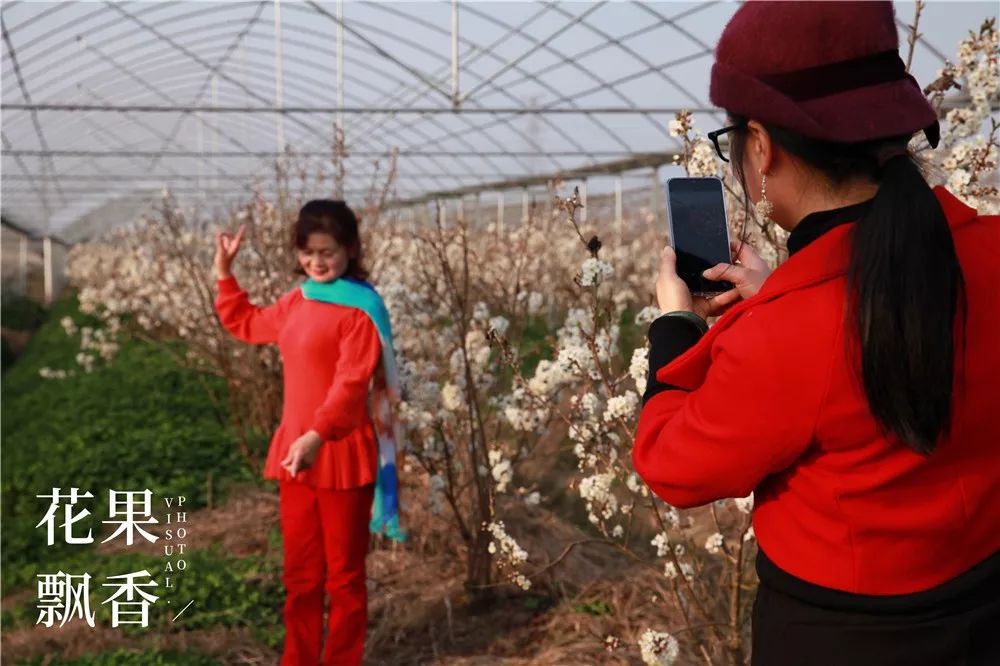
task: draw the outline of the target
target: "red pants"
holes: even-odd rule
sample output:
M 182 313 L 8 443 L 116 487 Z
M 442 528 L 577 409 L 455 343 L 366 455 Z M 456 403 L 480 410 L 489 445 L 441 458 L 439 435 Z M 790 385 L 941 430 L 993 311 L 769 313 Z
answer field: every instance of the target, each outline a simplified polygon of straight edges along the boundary
M 369 523 L 375 485 L 343 490 L 316 488 L 297 481 L 281 481 L 279 491 L 280 518 L 284 549 L 283 580 L 287 594 L 284 609 L 286 634 L 281 666 L 354 666 L 361 664 L 367 623 L 367 594 L 365 564 L 369 541 Z M 329 594 L 330 605 L 325 651 L 322 645 L 324 591 Z

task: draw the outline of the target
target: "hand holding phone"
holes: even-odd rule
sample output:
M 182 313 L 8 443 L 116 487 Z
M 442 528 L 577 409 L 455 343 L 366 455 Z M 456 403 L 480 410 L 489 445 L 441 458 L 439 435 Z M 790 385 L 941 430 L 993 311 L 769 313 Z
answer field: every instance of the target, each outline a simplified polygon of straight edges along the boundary
M 737 292 L 742 299 L 750 298 L 757 293 L 771 272 L 771 268 L 749 243 L 733 239 L 730 243 L 735 263 L 720 263 L 706 271 L 708 279 L 725 279 L 733 283 Z
M 656 287 L 658 304 L 663 311 L 689 310 L 705 318 L 721 315 L 734 304 L 757 293 L 772 270 L 748 243 L 729 239 L 728 224 L 725 214 L 725 204 L 720 181 L 714 178 L 684 178 L 668 180 L 668 211 L 678 212 L 670 215 L 671 239 L 673 244 L 664 248 Z M 728 243 L 724 253 L 720 245 L 713 239 L 723 235 Z M 690 206 L 702 206 L 701 218 L 690 212 Z M 682 267 L 678 247 L 684 254 L 686 264 Z M 719 261 L 709 264 L 718 255 Z
M 749 243 L 731 240 L 733 254 L 737 263 L 720 263 L 707 271 L 711 280 L 721 276 L 730 278 L 735 285 L 735 289 L 706 296 L 692 296 L 688 287 L 678 276 L 676 270 L 676 255 L 669 245 L 662 250 L 659 275 L 656 285 L 657 302 L 662 311 L 688 310 L 706 319 L 724 314 L 733 304 L 751 297 L 757 293 L 771 272 L 769 265 L 760 257 Z
M 671 246 L 667 245 L 662 249 L 659 273 L 656 284 L 656 296 L 659 307 L 663 312 L 686 311 L 692 312 L 705 319 L 720 315 L 732 305 L 742 299 L 738 289 L 707 295 L 692 295 L 690 289 L 678 275 L 676 268 L 676 254 Z

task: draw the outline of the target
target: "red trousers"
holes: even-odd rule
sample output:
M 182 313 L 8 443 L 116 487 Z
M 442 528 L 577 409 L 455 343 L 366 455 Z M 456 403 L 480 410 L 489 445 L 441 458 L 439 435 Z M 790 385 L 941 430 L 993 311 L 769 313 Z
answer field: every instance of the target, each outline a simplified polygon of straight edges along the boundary
M 344 490 L 320 489 L 298 481 L 281 481 L 279 485 L 279 503 L 284 556 L 283 579 L 287 594 L 284 609 L 286 634 L 281 666 L 355 666 L 361 664 L 367 627 L 367 594 L 365 564 L 369 541 L 369 524 L 375 484 Z M 330 596 L 326 644 L 323 650 L 323 625 L 324 591 Z

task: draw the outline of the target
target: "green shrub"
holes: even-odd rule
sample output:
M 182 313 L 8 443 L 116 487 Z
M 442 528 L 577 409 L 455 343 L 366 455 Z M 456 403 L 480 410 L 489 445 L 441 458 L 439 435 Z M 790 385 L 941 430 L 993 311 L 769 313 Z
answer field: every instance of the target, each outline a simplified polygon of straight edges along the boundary
M 29 331 L 38 328 L 46 318 L 46 307 L 37 301 L 19 293 L 9 291 L 5 289 L 0 292 L 0 323 L 6 328 L 22 331 Z
M 210 472 L 218 500 L 232 481 L 253 481 L 222 415 L 216 412 L 206 392 L 206 382 L 224 395 L 224 387 L 217 378 L 205 377 L 179 367 L 168 352 L 158 346 L 138 340 L 123 340 L 119 355 L 107 366 L 101 360 L 90 374 L 77 365 L 74 375 L 65 379 L 45 379 L 38 375 L 42 367 L 73 369 L 79 342 L 65 334 L 58 320 L 71 315 L 81 326 L 92 320 L 79 314 L 74 297 L 57 302 L 48 321 L 39 330 L 16 365 L 4 375 L 2 409 L 3 464 L 2 468 L 3 574 L 5 585 L 18 585 L 32 580 L 38 562 L 49 562 L 81 547 L 64 544 L 60 529 L 54 546 L 47 547 L 45 527 L 34 528 L 47 510 L 49 501 L 35 496 L 76 487 L 94 494 L 76 506 L 92 511 L 78 526 L 83 534 L 92 525 L 96 542 L 108 513 L 108 490 L 153 490 L 153 514 L 165 512 L 162 496 L 186 495 L 189 512 L 205 504 Z
M 171 557 L 126 553 L 99 555 L 84 547 L 71 557 L 58 561 L 48 561 L 33 573 L 55 573 L 60 570 L 73 575 L 90 574 L 89 589 L 90 608 L 97 626 L 112 627 L 112 603 L 102 603 L 118 591 L 103 584 L 120 582 L 107 577 L 146 570 L 151 576 L 137 579 L 139 583 L 154 580 L 157 586 L 140 588 L 158 598 L 148 606 L 148 627 L 121 623 L 115 630 L 134 637 L 223 626 L 249 628 L 257 639 L 275 648 L 283 638 L 281 615 L 284 594 L 280 579 L 280 560 L 256 555 L 242 558 L 233 558 L 220 552 L 217 545 L 207 549 L 187 550 L 182 556 L 176 549 Z M 3 613 L 3 629 L 37 624 L 39 615 L 37 594 Z M 185 562 L 184 570 L 176 570 L 179 559 Z M 165 571 L 168 560 L 175 571 Z M 71 622 L 86 622 L 77 616 Z
M 6 337 L 2 337 L 0 340 L 0 372 L 6 372 L 13 364 L 16 357 Z
M 220 553 L 218 547 L 157 556 L 129 552 L 103 555 L 92 544 L 74 545 L 63 543 L 63 509 L 56 513 L 55 545 L 48 547 L 46 525 L 36 526 L 48 510 L 49 500 L 36 497 L 58 488 L 65 494 L 72 486 L 95 495 L 76 504 L 76 513 L 85 508 L 92 513 L 74 526 L 74 533 L 82 537 L 91 528 L 96 546 L 107 534 L 108 490 L 153 490 L 152 513 L 162 521 L 167 510 L 162 497 L 185 495 L 188 513 L 206 504 L 210 474 L 215 500 L 221 501 L 231 486 L 260 480 L 250 473 L 229 430 L 227 415 L 212 405 L 208 389 L 225 398 L 224 384 L 217 378 L 202 376 L 178 366 L 173 356 L 184 352 L 179 344 L 171 350 L 139 340 L 123 338 L 119 353 L 109 365 L 100 360 L 90 374 L 74 363 L 80 340 L 66 335 L 59 320 L 71 316 L 78 326 L 98 324 L 80 312 L 73 296 L 57 303 L 16 364 L 4 375 L 2 409 L 3 466 L 0 472 L 3 530 L 2 564 L 5 593 L 35 587 L 40 573 L 90 574 L 90 608 L 97 624 L 111 627 L 111 603 L 103 604 L 116 590 L 104 587 L 108 577 L 147 569 L 159 586 L 142 589 L 160 597 L 149 608 L 149 627 L 124 624 L 115 630 L 137 638 L 218 626 L 248 627 L 256 640 L 276 648 L 284 638 L 281 611 L 283 592 L 280 582 L 280 537 L 270 559 L 258 556 L 236 559 Z M 52 664 L 96 665 L 129 663 L 195 665 L 219 663 L 212 656 L 156 650 L 139 651 L 119 650 Z M 39 616 L 37 593 L 4 612 L 0 622 L 6 628 L 35 625 Z M 44 379 L 38 373 L 44 367 L 74 370 L 74 375 L 62 380 Z M 165 573 L 166 563 L 185 559 L 186 569 Z M 273 537 L 277 527 L 261 525 Z M 191 602 L 175 622 L 170 619 Z M 198 529 L 189 516 L 188 530 Z

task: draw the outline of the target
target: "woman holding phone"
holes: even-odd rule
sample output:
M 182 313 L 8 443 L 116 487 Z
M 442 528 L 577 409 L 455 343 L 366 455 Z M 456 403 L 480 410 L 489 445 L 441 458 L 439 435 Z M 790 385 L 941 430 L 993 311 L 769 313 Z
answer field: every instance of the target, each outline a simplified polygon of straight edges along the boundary
M 736 264 L 719 264 L 705 273 L 737 287 L 712 299 L 695 298 L 676 273 L 674 251 L 665 247 L 655 291 L 664 314 L 650 325 L 650 372 L 633 455 L 635 468 L 659 497 L 680 508 L 754 493 L 753 524 L 759 547 L 756 566 L 760 582 L 753 610 L 753 664 L 1000 664 L 1000 435 L 994 418 L 1000 391 L 1000 294 L 993 269 L 1000 252 L 1000 216 L 981 216 L 942 187 L 930 187 L 906 147 L 912 135 L 922 130 L 932 147 L 938 143 L 938 117 L 900 60 L 893 6 L 888 2 L 760 2 L 742 4 L 719 38 L 709 95 L 730 117 L 726 127 L 710 135 L 756 210 L 787 230 L 789 258 L 772 273 L 744 244 Z M 723 133 L 730 135 L 727 155 L 717 141 Z M 710 330 L 703 318 L 723 314 Z
M 367 593 L 365 567 L 370 527 L 382 528 L 382 521 L 370 520 L 378 475 L 380 489 L 385 490 L 385 468 L 378 469 L 375 425 L 368 409 L 369 388 L 374 377 L 384 384 L 384 370 L 392 365 L 391 342 L 381 300 L 367 282 L 356 215 L 343 201 L 317 200 L 305 204 L 298 215 L 293 234 L 297 257 L 295 272 L 309 279 L 266 308 L 252 304 L 230 270 L 244 235 L 243 225 L 236 233 L 220 232 L 216 238 L 217 313 L 224 328 L 240 340 L 252 344 L 278 344 L 282 358 L 284 382 L 282 420 L 270 443 L 263 477 L 279 481 L 280 522 L 283 538 L 283 579 L 287 594 L 284 607 L 285 637 L 282 665 L 361 664 L 367 623 Z M 330 596 L 326 643 L 322 649 L 324 591 Z M 377 509 L 387 506 L 385 491 L 380 493 Z M 381 416 L 377 421 L 380 434 L 388 427 Z

